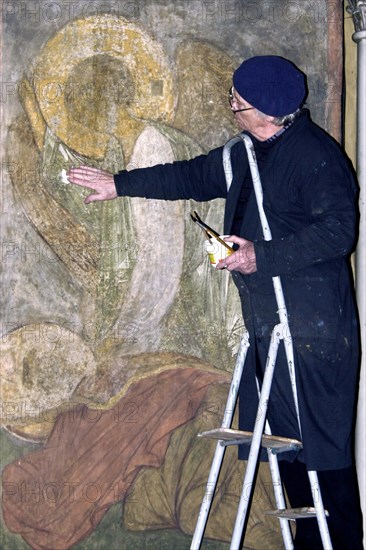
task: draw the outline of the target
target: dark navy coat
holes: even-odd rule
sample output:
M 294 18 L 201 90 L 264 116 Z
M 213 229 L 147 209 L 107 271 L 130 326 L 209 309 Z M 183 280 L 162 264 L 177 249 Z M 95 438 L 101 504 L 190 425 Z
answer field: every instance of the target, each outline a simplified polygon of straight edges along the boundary
M 359 335 L 348 256 L 354 245 L 357 223 L 357 190 L 349 164 L 337 143 L 310 120 L 309 112 L 305 110 L 269 151 L 261 175 L 264 197 L 264 207 L 272 234 L 272 241 L 264 241 L 254 194 L 250 196 L 239 235 L 255 242 L 257 272 L 249 275 L 232 272 L 241 300 L 244 320 L 250 334 L 251 346 L 240 390 L 240 427 L 252 430 L 257 406 L 255 374 L 260 378 L 266 358 L 272 327 L 278 323 L 277 309 L 272 282 L 272 276 L 281 276 L 294 349 L 303 445 L 299 458 L 312 470 L 347 468 L 352 462 L 352 438 L 359 365 Z M 191 160 L 120 173 L 114 176 L 118 195 L 135 196 L 171 200 L 192 198 L 198 201 L 206 201 L 220 197 L 226 197 L 224 232 L 230 234 L 236 207 L 243 182 L 249 169 L 244 145 L 240 142 L 232 147 L 233 182 L 227 194 L 222 159 L 222 147 Z M 283 346 L 280 347 L 268 413 L 272 432 L 277 435 L 300 438 L 292 398 Z

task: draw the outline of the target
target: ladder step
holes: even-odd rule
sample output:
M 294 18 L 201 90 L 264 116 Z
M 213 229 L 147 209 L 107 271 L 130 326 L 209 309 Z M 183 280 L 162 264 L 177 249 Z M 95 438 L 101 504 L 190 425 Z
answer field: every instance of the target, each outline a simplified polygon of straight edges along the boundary
M 222 445 L 226 446 L 230 445 L 249 444 L 252 442 L 253 433 L 251 432 L 244 431 L 227 428 L 219 428 L 199 433 L 198 437 L 220 440 Z M 278 453 L 287 451 L 298 450 L 302 448 L 302 443 L 295 439 L 286 438 L 278 436 L 263 434 L 262 437 L 262 446 L 270 449 L 274 453 Z
M 280 509 L 268 511 L 265 512 L 266 515 L 271 515 L 275 516 L 279 518 L 283 518 L 293 520 L 305 518 L 309 518 L 316 517 L 316 512 L 314 507 L 305 507 L 301 508 L 297 508 L 287 509 L 280 510 Z M 325 515 L 329 517 L 329 513 L 325 510 Z

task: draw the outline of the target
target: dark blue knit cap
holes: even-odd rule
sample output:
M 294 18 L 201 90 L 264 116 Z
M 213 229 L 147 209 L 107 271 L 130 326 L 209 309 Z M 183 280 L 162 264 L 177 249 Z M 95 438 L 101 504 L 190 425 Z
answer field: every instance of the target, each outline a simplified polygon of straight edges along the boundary
M 268 115 L 279 117 L 292 113 L 298 109 L 303 102 L 307 93 L 305 75 L 290 61 L 278 56 L 257 56 L 245 60 L 235 71 L 233 77 L 233 83 L 234 87 L 241 97 L 260 111 Z

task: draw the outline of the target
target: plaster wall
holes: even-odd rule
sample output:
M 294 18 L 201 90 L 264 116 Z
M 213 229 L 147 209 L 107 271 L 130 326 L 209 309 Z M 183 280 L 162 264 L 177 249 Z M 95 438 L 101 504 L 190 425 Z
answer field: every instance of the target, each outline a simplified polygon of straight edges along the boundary
M 211 0 L 67 1 L 30 1 L 2 2 L 2 325 L 2 397 L 1 466 L 33 464 L 34 499 L 41 498 L 40 511 L 17 490 L 22 484 L 7 486 L 7 497 L 16 511 L 1 523 L 0 544 L 7 550 L 35 545 L 65 548 L 118 548 L 185 548 L 193 528 L 210 461 L 209 453 L 196 443 L 197 431 L 219 421 L 243 325 L 236 293 L 228 277 L 215 273 L 207 263 L 200 234 L 190 220 L 189 212 L 196 208 L 208 223 L 220 230 L 223 210 L 222 200 L 206 205 L 192 203 L 163 204 L 137 199 L 85 208 L 83 192 L 61 184 L 60 171 L 80 161 L 111 170 L 188 158 L 219 145 L 236 132 L 226 100 L 233 70 L 247 56 L 271 53 L 290 58 L 308 75 L 309 95 L 307 103 L 316 122 L 341 139 L 342 15 L 337 4 L 328 0 L 292 2 Z M 225 466 L 228 485 L 220 488 L 221 498 L 208 533 L 213 548 L 226 548 L 242 474 L 233 452 Z M 267 470 L 263 470 L 249 531 L 248 546 L 279 548 L 278 523 L 263 523 L 263 513 L 271 499 Z M 81 507 L 59 490 L 74 483 L 84 474 L 84 485 L 79 485 Z M 112 472 L 119 485 L 110 501 L 101 490 L 103 477 Z M 352 151 L 352 109 L 347 102 L 347 149 Z M 108 431 L 117 417 L 122 418 L 117 435 Z M 208 380 L 212 380 L 213 393 L 200 393 Z M 183 385 L 187 391 L 176 403 L 175 396 Z M 99 523 L 108 507 L 107 523 Z M 80 421 L 77 430 L 72 411 Z

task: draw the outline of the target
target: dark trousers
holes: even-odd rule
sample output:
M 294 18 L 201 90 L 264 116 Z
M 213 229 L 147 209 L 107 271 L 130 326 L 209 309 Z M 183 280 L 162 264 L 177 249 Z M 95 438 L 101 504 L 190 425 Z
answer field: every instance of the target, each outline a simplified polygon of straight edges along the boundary
M 325 509 L 329 512 L 328 525 L 334 550 L 363 550 L 362 515 L 360 504 L 357 479 L 355 468 L 353 466 L 349 468 L 338 470 L 318 471 L 319 484 Z M 295 508 L 313 505 L 309 481 L 305 465 L 297 460 L 290 462 L 284 460 L 279 462 L 281 476 L 286 490 L 291 507 Z M 321 541 L 316 518 L 296 520 L 296 534 L 294 544 L 296 550 L 319 550 L 323 548 Z

